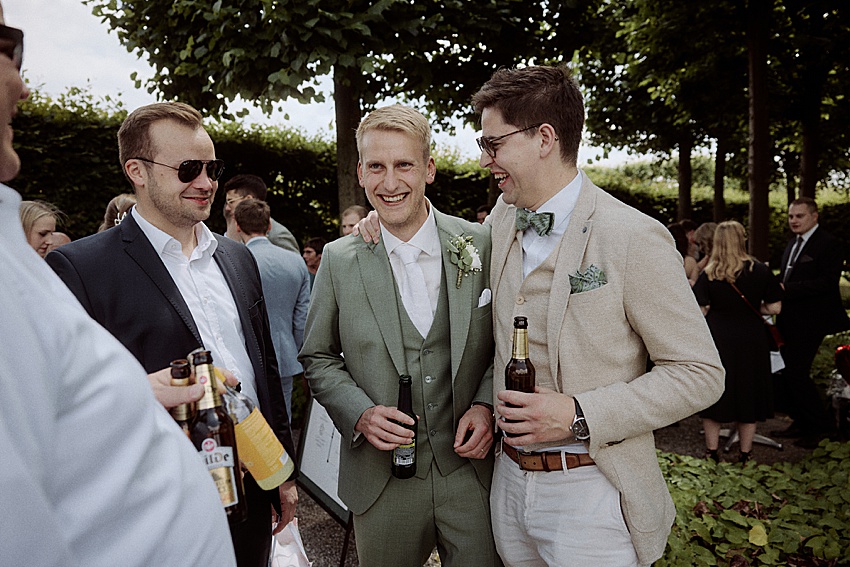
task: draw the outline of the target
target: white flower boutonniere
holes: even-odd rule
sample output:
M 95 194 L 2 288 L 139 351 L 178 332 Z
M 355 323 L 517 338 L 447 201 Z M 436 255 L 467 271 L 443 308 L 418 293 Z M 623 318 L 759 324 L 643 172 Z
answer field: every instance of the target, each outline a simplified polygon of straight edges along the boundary
M 461 234 L 452 238 L 447 241 L 448 246 L 447 251 L 451 253 L 451 263 L 457 266 L 458 270 L 456 282 L 456 287 L 461 288 L 462 278 L 472 272 L 479 272 L 483 269 L 478 249 L 473 244 L 473 237 L 470 235 L 465 236 Z

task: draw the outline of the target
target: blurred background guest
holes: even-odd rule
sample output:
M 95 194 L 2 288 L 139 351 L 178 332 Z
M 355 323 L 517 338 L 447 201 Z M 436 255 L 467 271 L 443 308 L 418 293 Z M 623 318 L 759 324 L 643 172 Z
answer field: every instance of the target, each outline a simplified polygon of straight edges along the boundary
M 746 238 L 743 226 L 735 221 L 727 221 L 717 225 L 711 255 L 704 271 L 699 277 L 694 287 L 694 292 L 706 318 L 726 373 L 725 390 L 719 401 L 701 413 L 707 450 L 706 457 L 718 461 L 718 448 L 721 423 L 735 421 L 740 441 L 739 462 L 746 463 L 750 457 L 757 422 L 773 417 L 773 389 L 769 356 L 769 343 L 764 321 L 753 309 L 764 315 L 775 315 L 780 312 L 782 291 L 779 281 L 765 264 L 757 261 L 747 254 L 745 246 Z
M 61 220 L 62 214 L 53 204 L 42 201 L 22 201 L 20 209 L 20 220 L 28 243 L 43 259 L 48 253 L 53 234 L 56 230 L 57 221 Z
M 476 220 L 479 224 L 483 224 L 486 218 L 490 212 L 490 207 L 486 204 L 478 207 L 476 211 Z
M 128 193 L 123 193 L 116 196 L 111 199 L 106 208 L 103 220 L 97 232 L 101 232 L 119 224 L 123 219 L 127 213 L 136 203 L 136 199 L 135 195 Z
M 328 242 L 323 238 L 319 237 L 315 237 L 305 241 L 302 256 L 306 264 L 310 277 L 310 285 L 312 290 L 313 281 L 319 267 L 324 246 Z
M 689 253 L 689 242 L 686 230 L 680 223 L 673 223 L 666 226 L 674 238 L 677 250 L 683 258 L 683 262 L 685 273 L 691 285 L 693 286 L 699 274 L 696 260 Z
M 351 234 L 355 225 L 368 214 L 368 210 L 366 207 L 359 205 L 352 205 L 344 210 L 341 215 L 341 235 L 344 236 Z
M 699 226 L 694 233 L 694 241 L 699 253 L 699 258 L 697 265 L 700 274 L 705 269 L 712 251 L 714 235 L 718 224 L 710 221 Z

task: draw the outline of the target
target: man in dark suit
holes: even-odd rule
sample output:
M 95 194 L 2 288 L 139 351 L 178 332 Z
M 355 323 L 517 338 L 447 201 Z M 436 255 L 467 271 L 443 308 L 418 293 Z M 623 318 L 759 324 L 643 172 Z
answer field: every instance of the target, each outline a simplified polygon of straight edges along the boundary
M 782 353 L 786 366 L 782 373 L 780 395 L 784 395 L 784 405 L 794 421 L 787 429 L 771 433 L 781 437 L 801 437 L 795 444 L 806 447 L 813 447 L 834 428 L 816 387 L 810 376 L 811 366 L 824 336 L 850 328 L 850 322 L 842 305 L 838 284 L 843 266 L 842 250 L 837 240 L 818 225 L 818 212 L 816 202 L 809 198 L 801 198 L 792 202 L 789 208 L 789 225 L 795 237 L 787 246 L 783 254 L 780 275 L 785 291 L 782 310 L 777 323 L 785 341 Z
M 202 222 L 208 218 L 224 163 L 216 159 L 213 142 L 202 126 L 202 116 L 193 107 L 180 103 L 157 103 L 137 109 L 127 117 L 119 131 L 119 153 L 124 173 L 134 188 L 138 202 L 119 226 L 67 245 L 48 255 L 48 263 L 74 293 L 88 313 L 114 335 L 134 354 L 149 373 L 201 346 L 211 351 L 217 365 L 230 369 L 240 380 L 243 392 L 257 404 L 290 455 L 294 450 L 257 265 L 249 251 L 241 244 L 213 234 Z M 274 514 L 270 500 L 280 515 L 279 530 L 294 516 L 297 497 L 293 476 L 276 490 L 265 492 L 246 474 L 245 482 L 249 519 L 231 530 L 239 566 L 265 567 L 268 563 Z

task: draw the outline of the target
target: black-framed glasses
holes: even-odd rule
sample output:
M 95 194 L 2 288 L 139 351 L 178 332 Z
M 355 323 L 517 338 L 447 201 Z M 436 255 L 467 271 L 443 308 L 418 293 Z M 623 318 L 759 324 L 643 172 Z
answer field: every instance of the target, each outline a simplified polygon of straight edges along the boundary
M 487 153 L 490 157 L 495 158 L 497 149 L 493 144 L 493 143 L 515 134 L 523 132 L 539 127 L 544 123 L 539 123 L 509 133 L 498 137 L 480 137 L 475 140 L 481 150 Z
M 218 180 L 224 171 L 224 161 L 219 159 L 213 160 L 185 160 L 177 168 L 169 165 L 144 158 L 139 157 L 131 158 L 150 163 L 167 167 L 177 171 L 179 180 L 184 183 L 190 183 L 198 177 L 205 166 L 209 178 L 214 182 Z
M 7 55 L 13 62 L 18 71 L 22 69 L 23 42 L 24 35 L 22 30 L 0 24 L 0 53 Z

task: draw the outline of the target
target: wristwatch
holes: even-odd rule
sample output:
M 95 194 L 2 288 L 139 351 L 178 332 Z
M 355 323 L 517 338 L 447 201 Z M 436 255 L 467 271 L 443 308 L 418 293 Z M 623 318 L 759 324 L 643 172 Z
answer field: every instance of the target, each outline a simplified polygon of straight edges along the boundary
M 575 439 L 579 441 L 584 441 L 588 440 L 590 436 L 590 432 L 582 410 L 577 399 L 574 398 L 575 406 L 575 416 L 571 425 L 570 429 Z

